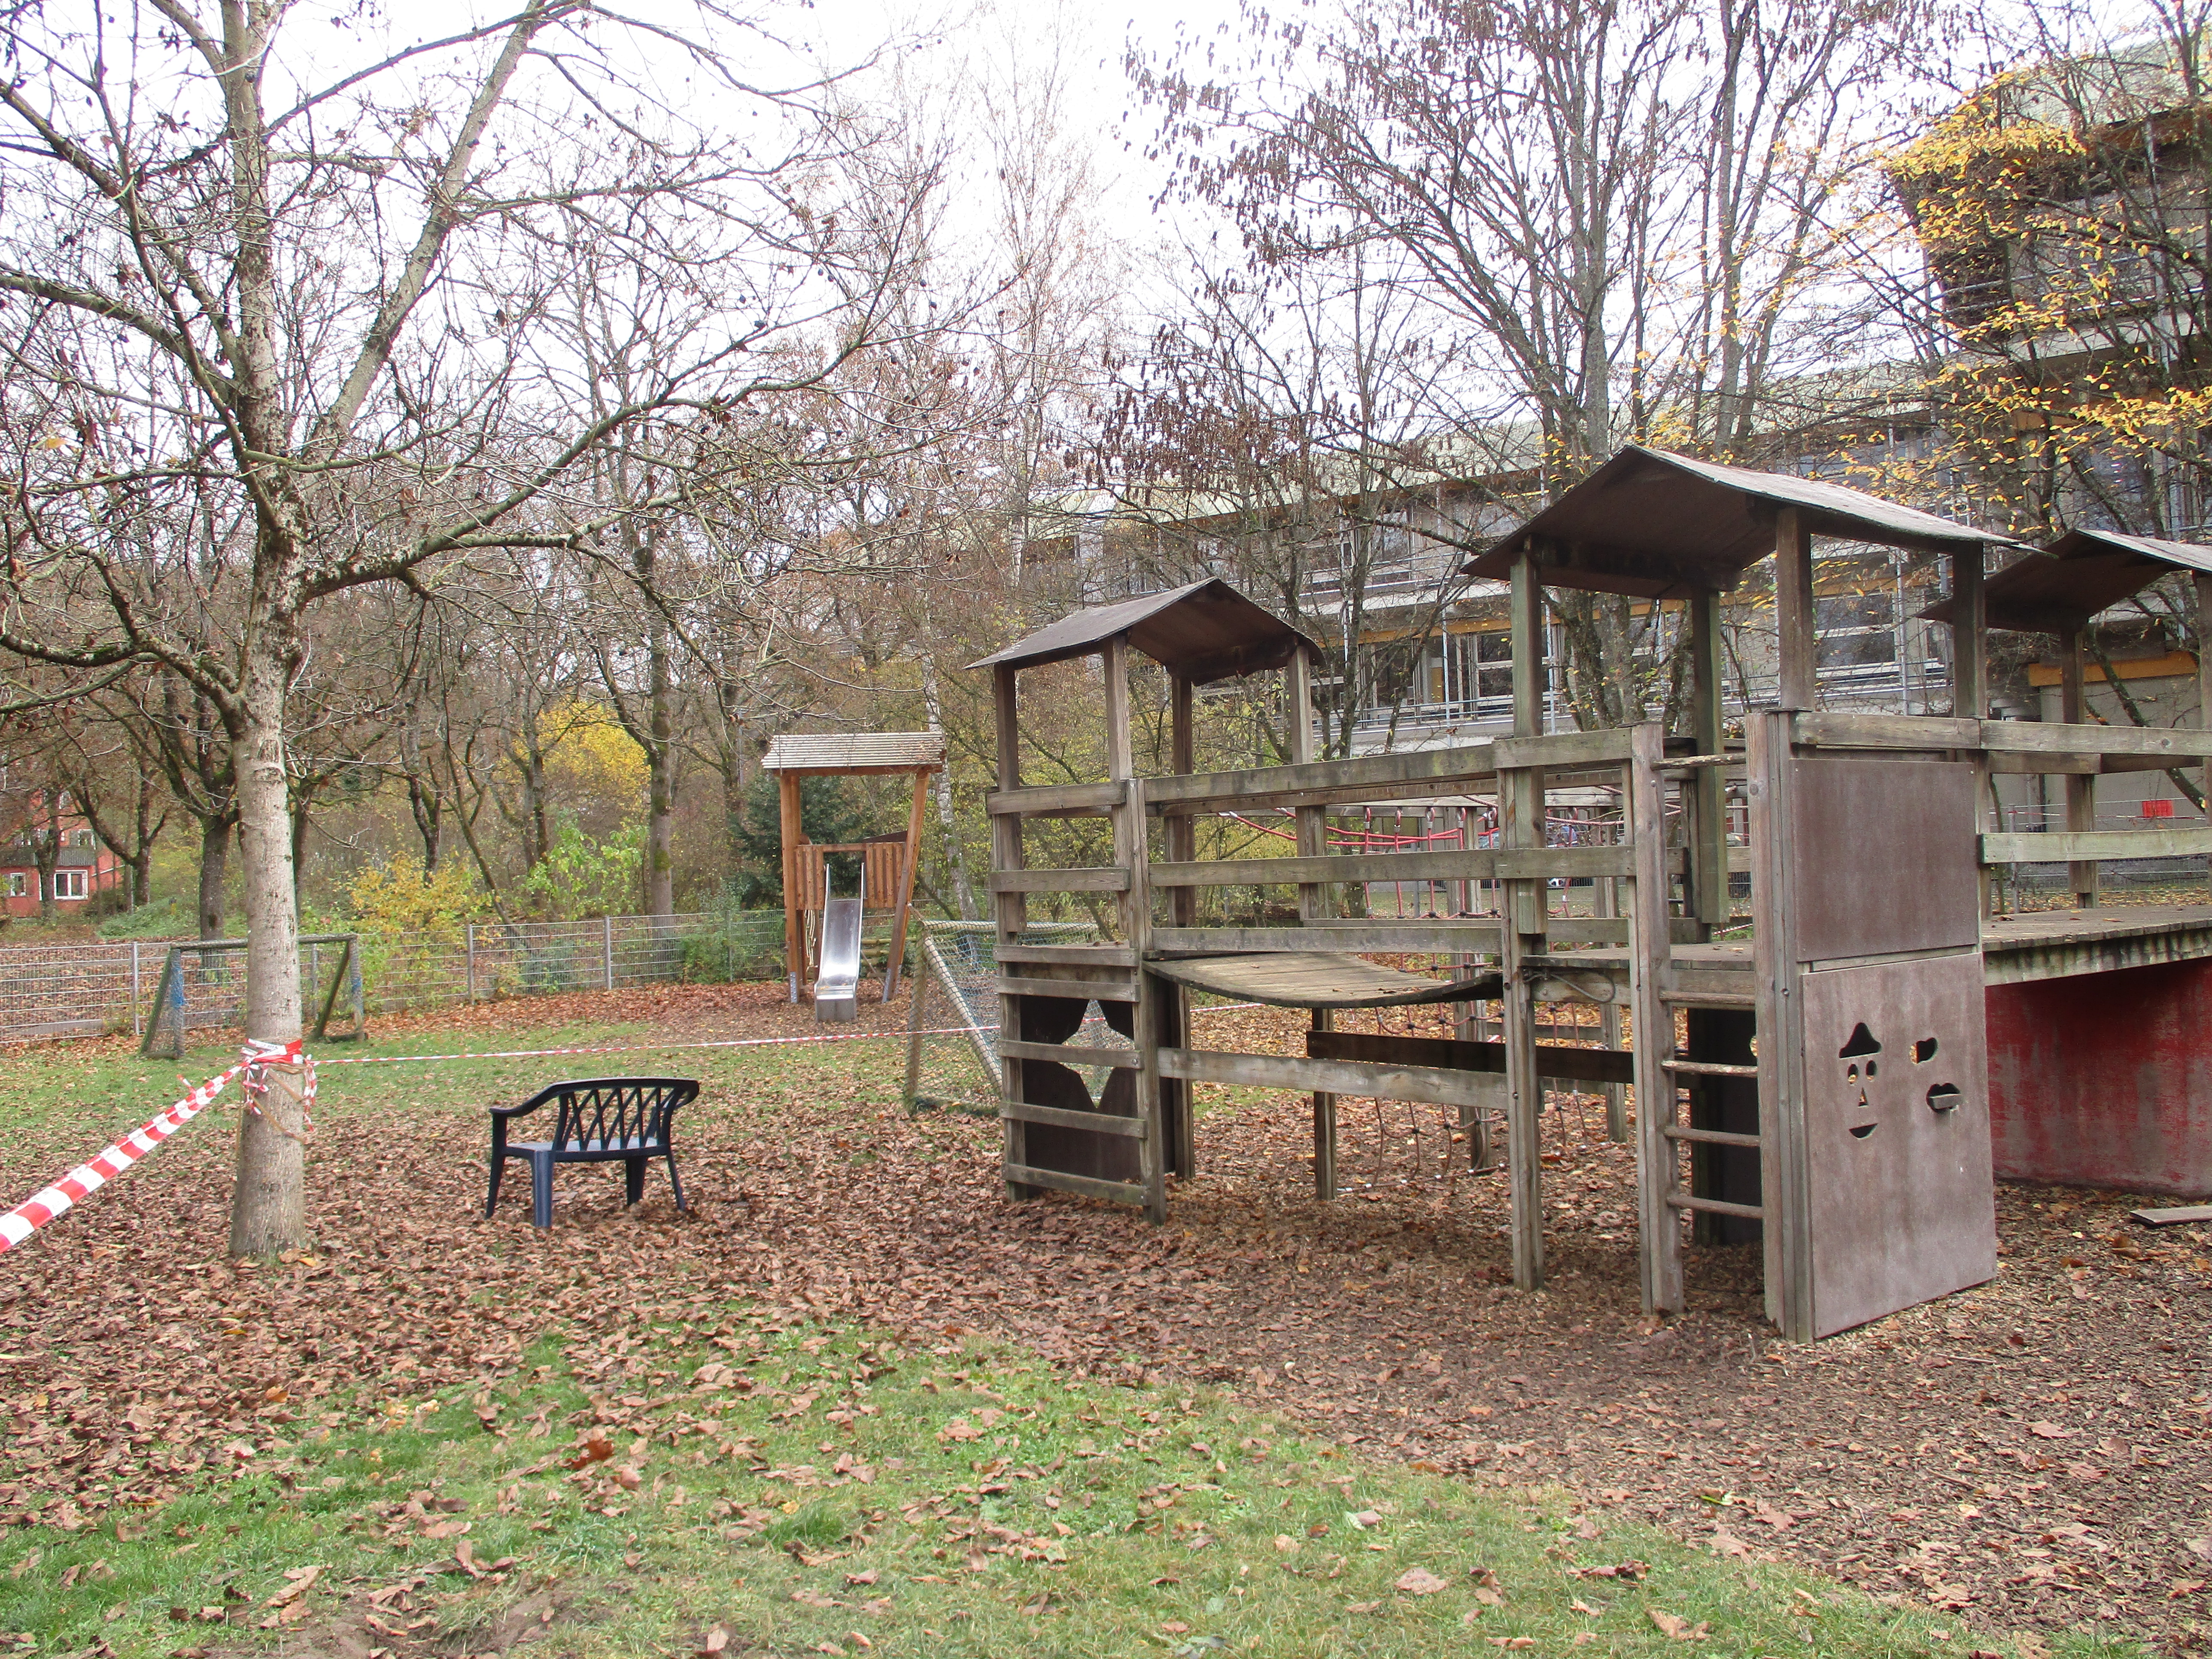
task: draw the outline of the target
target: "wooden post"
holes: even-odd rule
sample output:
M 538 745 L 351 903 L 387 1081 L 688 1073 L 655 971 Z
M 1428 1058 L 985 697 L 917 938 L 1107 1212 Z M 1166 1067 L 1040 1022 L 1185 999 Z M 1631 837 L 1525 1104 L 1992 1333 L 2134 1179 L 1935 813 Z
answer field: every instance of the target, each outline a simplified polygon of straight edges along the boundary
M 1337 1096 L 1316 1091 L 1312 1097 L 1313 1146 L 1313 1173 L 1316 1199 L 1325 1201 L 1334 1200 L 1338 1195 L 1337 1158 Z M 1311 1009 L 1311 1030 L 1324 1033 L 1333 1029 L 1334 1011 L 1325 1008 Z
M 782 873 L 786 915 L 785 939 L 789 1001 L 799 1002 L 801 985 L 806 975 L 806 950 L 801 918 L 797 848 L 803 837 L 799 776 L 787 770 L 777 774 Z
M 1638 1206 L 1643 1308 L 1646 1313 L 1676 1312 L 1683 1306 L 1683 1250 L 1680 1214 L 1670 1201 L 1679 1190 L 1680 1154 L 1664 1131 L 1676 1121 L 1674 1079 L 1664 1067 L 1674 1048 L 1673 1012 L 1664 1000 L 1671 954 L 1665 819 L 1658 764 L 1663 756 L 1663 738 L 1657 726 L 1648 722 L 1634 728 L 1631 762 L 1626 772 L 1627 818 L 1635 873 L 1630 896 L 1632 918 L 1630 952 L 1638 1140 Z
M 2069 725 L 2086 724 L 2084 640 L 2081 628 L 2061 631 L 2058 641 L 2061 665 L 2061 720 Z M 2095 830 L 2096 778 L 2093 775 L 2069 773 L 2063 777 L 2066 827 L 2069 832 Z M 2069 864 L 2069 880 L 2078 909 L 2094 909 L 2099 905 L 2099 866 L 2096 860 L 2073 860 Z
M 904 845 L 902 869 L 893 925 L 893 934 L 884 982 L 884 999 L 887 1003 L 896 993 L 904 961 L 909 914 L 925 817 L 929 773 L 918 770 L 914 775 L 912 799 Z
M 1294 764 L 1308 764 L 1315 759 L 1311 660 L 1306 649 L 1297 649 L 1285 670 L 1285 717 L 1289 761 Z M 1317 1091 L 1312 1095 L 1315 1184 L 1317 1198 L 1326 1200 L 1336 1198 L 1337 1096 Z M 1317 857 L 1328 853 L 1325 805 L 1297 806 L 1293 812 L 1299 856 Z M 1328 910 L 1327 889 L 1322 884 L 1300 884 L 1297 902 L 1302 923 L 1324 919 Z M 1318 1009 L 1312 1011 L 1312 1030 L 1333 1030 L 1332 1011 Z
M 1163 1078 L 1158 1082 L 1161 1118 L 1167 1129 L 1169 1172 L 1186 1180 L 1195 1174 L 1195 1151 L 1190 1085 L 1183 1080 Z M 1175 775 L 1188 775 L 1195 770 L 1194 688 L 1187 677 L 1170 675 L 1170 769 Z M 1177 981 L 1155 978 L 1152 988 L 1158 1000 L 1158 1045 L 1179 1048 L 1189 1047 L 1188 990 Z M 1189 814 L 1176 814 L 1164 819 L 1163 837 L 1166 857 L 1172 861 L 1191 861 L 1196 859 L 1196 822 Z M 1197 918 L 1197 889 L 1178 887 L 1169 891 L 1170 920 L 1176 926 L 1194 925 Z
M 1618 1145 L 1629 1139 L 1625 1086 L 1618 1082 L 1603 1085 L 1608 1139 Z M 1623 916 L 1620 878 L 1600 878 L 1595 884 L 1594 912 L 1600 917 L 1614 918 Z M 1618 1002 L 1607 1002 L 1600 1007 L 1600 1036 L 1605 1047 L 1614 1049 L 1621 1048 L 1623 1037 L 1622 1008 Z M 1625 794 L 1624 804 L 1629 809 L 1624 826 L 1623 843 L 1633 843 L 1633 802 Z M 1632 925 L 1631 930 L 1632 949 L 1635 935 Z
M 1984 580 L 1984 546 L 1977 542 L 1952 556 L 1951 604 L 1954 635 L 1954 716 L 1980 720 L 1988 716 L 1987 631 Z
M 1778 707 L 1785 710 L 1812 710 L 1817 708 L 1818 645 L 1810 532 L 1799 508 L 1782 507 L 1777 514 L 1775 531 L 1775 572 L 1779 677 Z
M 1692 801 L 1690 851 L 1692 915 L 1703 938 L 1728 923 L 1729 907 L 1724 773 L 1719 766 L 1699 769 L 1686 793 Z M 1691 627 L 1692 732 L 1699 754 L 1713 755 L 1723 752 L 1724 732 L 1720 641 L 1720 594 L 1711 590 L 1695 592 L 1687 602 Z
M 2196 573 L 2193 579 L 2198 649 L 2197 656 L 2198 728 L 2212 730 L 2212 573 Z M 2212 819 L 2212 761 L 2208 761 L 2201 777 L 2201 787 L 2205 797 L 2207 819 Z
M 1796 927 L 1797 902 L 1790 852 L 1794 834 L 1794 763 L 1790 712 L 1749 715 L 1747 724 L 1754 913 L 1754 973 L 1765 1304 L 1767 1314 L 1790 1341 L 1810 1341 L 1813 1333 L 1810 1190 L 1806 1145 L 1804 1043 Z
M 994 695 L 997 749 L 997 781 L 1000 791 L 1020 787 L 1018 671 L 1012 665 L 999 665 L 994 669 Z M 1024 821 L 1018 814 L 993 814 L 992 823 L 994 871 L 1018 871 L 1025 866 Z M 994 939 L 998 945 L 1018 941 L 1027 923 L 1026 896 L 1019 892 L 1000 892 L 994 895 Z M 1016 1119 L 1003 1120 L 1004 1152 L 1007 1164 L 1026 1165 L 1025 1127 Z M 1023 1040 L 1018 997 L 1000 994 L 1000 1042 Z M 1021 1060 L 1005 1056 L 1000 1060 L 1002 1095 L 1009 1102 L 1025 1099 Z M 1009 1180 L 1006 1188 L 1010 1200 L 1018 1200 L 1034 1197 L 1038 1189 Z

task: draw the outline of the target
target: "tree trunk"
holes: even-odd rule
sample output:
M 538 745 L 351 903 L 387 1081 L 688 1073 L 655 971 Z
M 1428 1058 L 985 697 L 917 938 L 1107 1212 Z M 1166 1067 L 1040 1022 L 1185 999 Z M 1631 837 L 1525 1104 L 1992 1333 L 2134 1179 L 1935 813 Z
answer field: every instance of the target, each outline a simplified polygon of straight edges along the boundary
M 204 940 L 223 938 L 223 915 L 229 842 L 236 818 L 234 811 L 201 817 L 202 842 L 198 889 L 198 936 Z
M 47 827 L 42 833 L 34 828 L 29 836 L 39 890 L 40 921 L 49 922 L 56 919 L 56 883 L 62 836 L 58 793 L 51 789 L 46 792 Z
M 154 814 L 155 791 L 151 775 L 142 772 L 136 805 L 134 848 L 130 862 L 131 875 L 131 908 L 135 910 L 150 903 L 150 870 L 153 845 L 160 829 Z
M 951 757 L 948 750 L 945 766 L 933 779 L 933 792 L 961 920 L 974 921 L 980 917 L 964 856 L 964 849 L 955 812 L 951 775 Z M 940 738 L 945 736 L 938 675 L 934 658 L 925 656 L 922 665 L 922 680 L 928 731 Z
M 289 628 L 264 605 L 248 623 L 237 748 L 240 822 L 248 945 L 246 1030 L 250 1041 L 288 1043 L 302 1035 L 302 1011 L 292 834 L 283 733 L 289 666 L 283 642 Z M 266 1087 L 242 1115 L 231 1218 L 230 1249 L 234 1256 L 263 1258 L 305 1244 L 303 1072 L 299 1066 L 266 1067 Z
M 650 654 L 648 774 L 648 823 L 645 860 L 646 913 L 655 917 L 673 915 L 673 819 L 677 779 L 670 653 L 665 629 L 657 626 L 652 631 Z

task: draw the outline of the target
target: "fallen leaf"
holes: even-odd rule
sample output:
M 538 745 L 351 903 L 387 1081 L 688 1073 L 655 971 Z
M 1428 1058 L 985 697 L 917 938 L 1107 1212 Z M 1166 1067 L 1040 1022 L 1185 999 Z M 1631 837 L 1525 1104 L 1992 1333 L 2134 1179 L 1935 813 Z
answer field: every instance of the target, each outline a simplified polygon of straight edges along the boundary
M 1415 1566 L 1406 1571 L 1395 1581 L 1396 1589 L 1409 1595 L 1424 1595 L 1434 1594 L 1447 1588 L 1447 1581 L 1422 1567 Z
M 2046 1421 L 2039 1421 L 2028 1425 L 2028 1431 L 2039 1438 L 2054 1440 L 2076 1437 L 2078 1431 L 2063 1427 Z
M 1709 1626 L 1702 1621 L 1693 1626 L 1687 1619 L 1656 1607 L 1647 1609 L 1647 1616 L 1655 1626 L 1670 1638 L 1680 1641 L 1694 1641 L 1705 1639 L 1709 1632 Z
M 1347 1603 L 1346 1609 L 1348 1613 L 1358 1614 L 1369 1613 L 1378 1610 L 1383 1604 L 1379 1601 L 1366 1601 Z

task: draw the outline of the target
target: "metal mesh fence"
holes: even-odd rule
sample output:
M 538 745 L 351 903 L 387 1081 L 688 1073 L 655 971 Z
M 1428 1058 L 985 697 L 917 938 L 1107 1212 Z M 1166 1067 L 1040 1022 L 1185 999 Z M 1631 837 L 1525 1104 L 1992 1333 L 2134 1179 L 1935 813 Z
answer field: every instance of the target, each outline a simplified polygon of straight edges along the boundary
M 447 937 L 362 935 L 364 1000 L 369 1012 L 417 1010 L 503 997 L 669 983 L 775 980 L 782 977 L 783 919 L 781 910 L 718 912 L 662 917 L 627 916 L 574 922 L 480 923 Z M 167 951 L 191 940 L 131 940 L 0 947 L 0 1042 L 144 1031 Z M 234 1026 L 240 1021 L 245 964 L 237 954 L 199 954 L 186 948 L 183 955 L 185 1025 L 193 1030 Z M 301 947 L 303 992 L 313 1004 L 327 988 L 343 947 L 326 944 Z M 863 947 L 879 971 L 890 937 L 889 916 L 872 923 Z
M 915 937 L 905 1095 L 909 1109 L 952 1108 L 995 1115 L 1000 1097 L 998 1042 L 1000 1029 L 995 927 L 988 922 L 927 921 L 921 924 Z M 1024 945 L 1073 945 L 1099 942 L 1098 931 L 1086 923 L 1034 924 L 1021 935 Z M 1127 1044 L 1107 1026 L 1095 1002 L 1070 1042 L 1079 1046 L 1120 1047 Z M 1106 1068 L 1081 1068 L 1095 1097 L 1103 1082 Z

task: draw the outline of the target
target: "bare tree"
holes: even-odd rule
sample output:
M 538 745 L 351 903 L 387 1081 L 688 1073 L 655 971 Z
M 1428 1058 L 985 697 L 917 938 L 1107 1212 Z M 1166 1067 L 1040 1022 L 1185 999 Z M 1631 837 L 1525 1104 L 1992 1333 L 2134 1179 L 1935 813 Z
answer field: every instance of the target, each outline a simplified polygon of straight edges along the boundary
M 73 13 L 25 3 L 12 11 L 6 111 L 10 221 L 0 246 L 0 290 L 16 298 L 6 393 L 10 446 L 0 647 L 94 684 L 138 662 L 157 661 L 214 712 L 233 757 L 245 878 L 250 1039 L 282 1045 L 301 1032 L 287 714 L 316 606 L 369 582 L 432 580 L 441 563 L 490 546 L 574 547 L 620 518 L 578 486 L 592 456 L 639 420 L 785 389 L 785 374 L 750 370 L 754 348 L 801 318 L 841 317 L 831 362 L 875 338 L 867 241 L 814 222 L 791 182 L 805 166 L 834 166 L 843 137 L 792 98 L 739 82 L 711 44 L 655 38 L 684 71 L 636 75 L 623 28 L 579 0 L 529 0 L 501 21 L 325 70 L 274 0 L 160 0 L 146 13 Z M 705 225 L 759 252 L 744 283 L 723 296 L 728 327 L 700 355 L 659 365 L 633 399 L 595 413 L 564 407 L 525 372 L 551 284 L 586 241 L 675 273 Z M 298 1073 L 281 1066 L 241 1130 L 229 1245 L 260 1256 L 306 1237 Z M 241 534 L 223 544 L 220 590 L 236 622 L 226 652 L 174 610 L 178 586 L 201 574 L 143 556 L 114 526 L 198 489 L 234 504 Z M 688 121 L 709 91 L 766 112 L 749 137 L 772 161 Z

